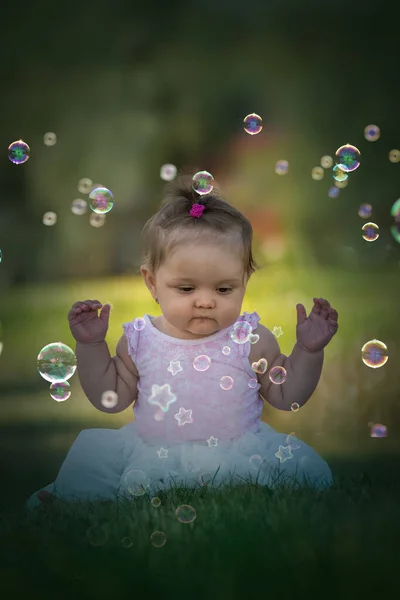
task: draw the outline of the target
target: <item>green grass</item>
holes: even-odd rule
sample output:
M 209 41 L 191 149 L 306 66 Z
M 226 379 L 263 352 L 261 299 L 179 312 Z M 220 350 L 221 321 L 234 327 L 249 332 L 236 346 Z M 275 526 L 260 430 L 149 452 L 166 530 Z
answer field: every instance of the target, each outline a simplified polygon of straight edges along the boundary
M 305 486 L 295 490 L 284 484 L 273 489 L 249 484 L 221 489 L 207 488 L 173 488 L 158 494 L 160 506 L 154 506 L 148 494 L 112 502 L 59 503 L 50 507 L 41 507 L 20 513 L 4 513 L 0 525 L 1 552 L 0 573 L 2 591 L 18 596 L 28 592 L 30 598 L 130 598 L 145 593 L 151 597 L 172 598 L 228 598 L 232 600 L 257 597 L 283 598 L 293 594 L 302 599 L 314 591 L 314 597 L 333 598 L 372 598 L 372 592 L 380 597 L 394 590 L 394 573 L 400 528 L 398 509 L 400 486 L 378 487 L 365 474 L 356 479 L 339 480 L 329 489 L 319 491 Z M 194 520 L 187 523 L 178 520 L 176 508 L 187 504 L 196 510 Z

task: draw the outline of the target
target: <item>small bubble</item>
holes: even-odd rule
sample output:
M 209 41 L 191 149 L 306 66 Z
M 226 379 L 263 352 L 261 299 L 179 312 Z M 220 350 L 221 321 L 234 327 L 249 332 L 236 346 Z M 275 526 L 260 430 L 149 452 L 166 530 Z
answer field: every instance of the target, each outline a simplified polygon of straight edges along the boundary
M 102 187 L 98 187 L 91 191 L 89 198 L 89 205 L 91 209 L 94 213 L 102 215 L 107 213 L 114 207 L 114 197 L 111 191 L 106 188 Z
M 220 388 L 226 391 L 232 389 L 233 385 L 233 379 L 229 376 L 223 376 L 220 380 Z
M 78 183 L 78 191 L 83 194 L 88 194 L 92 189 L 93 183 L 91 179 L 87 178 L 82 178 Z
M 321 167 L 314 167 L 312 170 L 311 175 L 314 180 L 321 180 L 324 176 L 324 169 Z
M 341 182 L 347 179 L 349 174 L 339 167 L 339 165 L 335 165 L 335 166 L 333 169 L 333 176 L 336 181 Z
M 262 119 L 259 115 L 255 113 L 251 113 L 244 118 L 244 128 L 245 132 L 251 135 L 255 135 L 261 132 L 263 125 Z
M 175 513 L 179 521 L 186 524 L 193 522 L 196 518 L 196 511 L 192 506 L 188 505 L 181 505 L 176 509 Z
M 355 170 L 359 167 L 360 163 L 360 151 L 354 146 L 350 144 L 346 144 L 338 148 L 335 154 L 337 162 L 337 166 L 344 172 L 351 172 Z
M 328 155 L 324 155 L 323 157 L 322 155 L 320 162 L 321 166 L 325 169 L 331 168 L 333 165 L 333 159 L 332 157 Z
M 56 213 L 49 211 L 44 214 L 42 218 L 42 222 L 47 226 L 54 226 L 57 221 L 57 217 Z
M 400 162 L 400 150 L 396 149 L 394 149 L 389 152 L 389 158 L 390 162 L 395 163 L 396 163 Z
M 72 201 L 71 208 L 71 212 L 76 215 L 82 215 L 86 213 L 87 209 L 87 203 L 85 200 L 81 199 L 75 199 Z
M 151 543 L 153 546 L 158 548 L 164 546 L 166 543 L 167 539 L 166 534 L 160 531 L 156 531 L 151 534 L 150 539 Z
M 99 228 L 103 226 L 105 224 L 106 220 L 106 216 L 101 214 L 91 213 L 89 218 L 89 222 L 92 227 Z
M 60 382 L 55 382 L 51 384 L 50 388 L 50 396 L 59 403 L 66 400 L 71 396 L 70 385 L 67 381 L 58 381 Z
M 288 173 L 289 168 L 289 164 L 287 160 L 278 160 L 275 165 L 275 173 L 279 175 L 284 175 Z
M 372 242 L 377 240 L 379 236 L 379 226 L 374 223 L 370 222 L 363 224 L 362 229 L 363 233 L 362 236 L 365 241 Z
M 18 140 L 9 145 L 8 150 L 8 156 L 10 161 L 18 165 L 23 164 L 29 159 L 30 153 L 30 147 L 26 143 L 21 140 Z
M 370 218 L 370 217 L 372 213 L 372 205 L 367 203 L 365 203 L 359 206 L 358 215 L 362 218 Z
M 269 378 L 272 384 L 273 383 L 279 385 L 283 384 L 286 380 L 287 375 L 287 371 L 281 366 L 276 366 L 272 368 L 271 369 L 269 373 Z
M 335 186 L 331 186 L 329 189 L 328 194 L 329 197 L 333 199 L 338 197 L 340 190 L 339 188 Z
M 362 360 L 365 365 L 369 367 L 374 369 L 379 368 L 385 365 L 388 359 L 388 350 L 386 345 L 382 342 L 378 340 L 374 339 L 369 341 L 365 344 L 363 346 L 361 350 L 362 354 Z
M 380 137 L 380 128 L 376 125 L 371 124 L 371 125 L 366 126 L 364 130 L 364 136 L 366 140 L 372 142 L 377 141 Z
M 118 396 L 116 392 L 112 390 L 108 391 L 103 392 L 101 399 L 101 403 L 105 408 L 109 408 L 110 409 L 115 407 L 118 403 Z
M 160 177 L 165 181 L 170 181 L 174 179 L 176 177 L 177 173 L 177 169 L 175 165 L 171 164 L 163 164 L 160 170 Z
M 51 132 L 48 132 L 44 134 L 44 143 L 45 145 L 50 147 L 55 145 L 57 141 L 57 137 L 55 133 Z
M 214 177 L 210 173 L 206 171 L 200 171 L 195 174 L 192 179 L 192 187 L 194 191 L 200 195 L 204 195 L 210 193 L 213 188 Z

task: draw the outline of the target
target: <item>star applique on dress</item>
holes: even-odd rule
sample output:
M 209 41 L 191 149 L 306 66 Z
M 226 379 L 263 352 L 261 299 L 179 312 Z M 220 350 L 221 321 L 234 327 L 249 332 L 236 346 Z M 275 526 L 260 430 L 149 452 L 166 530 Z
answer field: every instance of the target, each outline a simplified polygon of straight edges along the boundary
M 182 426 L 189 423 L 193 423 L 194 422 L 192 418 L 192 409 L 187 410 L 182 407 L 181 406 L 178 413 L 174 415 L 174 417 L 178 422 L 178 426 Z
M 168 458 L 168 449 L 164 449 L 162 446 L 157 452 L 159 458 Z
M 174 377 L 178 372 L 183 371 L 183 367 L 182 369 L 179 359 L 178 361 L 170 361 L 169 367 L 167 369 Z
M 275 454 L 276 457 L 279 458 L 281 464 L 290 459 L 294 457 L 294 455 L 292 454 L 290 446 L 286 446 L 279 445 L 279 449 Z
M 171 404 L 176 401 L 177 398 L 176 395 L 171 392 L 171 388 L 170 384 L 165 384 L 162 386 L 155 384 L 152 387 L 152 395 L 148 398 L 148 402 L 153 405 L 155 405 L 165 412 L 167 412 Z

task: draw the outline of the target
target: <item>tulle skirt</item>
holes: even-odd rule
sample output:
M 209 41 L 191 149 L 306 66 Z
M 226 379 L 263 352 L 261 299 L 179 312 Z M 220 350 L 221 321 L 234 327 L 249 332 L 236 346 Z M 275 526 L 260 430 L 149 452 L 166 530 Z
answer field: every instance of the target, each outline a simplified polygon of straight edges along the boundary
M 117 429 L 105 429 L 99 428 L 83 430 L 72 445 L 54 482 L 42 488 L 66 501 L 93 500 L 112 500 L 118 497 L 134 497 L 148 493 L 153 497 L 161 490 L 167 490 L 174 486 L 197 487 L 204 486 L 220 488 L 226 485 L 240 485 L 249 482 L 273 488 L 284 483 L 295 487 L 306 485 L 321 489 L 333 485 L 332 473 L 326 461 L 312 448 L 297 438 L 274 430 L 271 426 L 261 421 L 259 431 L 245 433 L 241 437 L 227 441 L 211 438 L 207 441 L 187 443 L 165 446 L 148 444 L 138 435 L 135 421 Z M 41 504 L 35 493 L 25 502 L 27 508 Z

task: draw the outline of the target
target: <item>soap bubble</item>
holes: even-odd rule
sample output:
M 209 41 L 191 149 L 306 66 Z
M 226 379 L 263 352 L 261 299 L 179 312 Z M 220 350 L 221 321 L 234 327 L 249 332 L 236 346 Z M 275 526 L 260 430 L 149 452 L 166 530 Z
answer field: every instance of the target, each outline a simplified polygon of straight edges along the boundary
M 106 408 L 110 409 L 115 407 L 118 403 L 118 396 L 116 392 L 112 390 L 107 391 L 103 392 L 101 399 L 101 404 Z
M 349 174 L 339 167 L 339 165 L 335 165 L 335 166 L 333 169 L 333 178 L 339 182 L 341 182 L 347 179 Z
M 272 368 L 271 369 L 268 376 L 272 384 L 273 383 L 279 385 L 283 384 L 286 380 L 287 375 L 287 371 L 281 366 L 276 366 Z
M 289 165 L 288 161 L 286 160 L 278 160 L 275 165 L 275 173 L 279 175 L 284 175 L 288 173 Z
M 159 497 L 153 497 L 151 500 L 151 502 L 152 506 L 157 508 L 158 507 L 161 505 L 161 501 Z
M 255 113 L 251 113 L 244 118 L 244 129 L 247 134 L 254 135 L 260 133 L 262 129 L 263 125 L 261 117 Z
M 365 365 L 369 367 L 374 369 L 379 368 L 385 365 L 388 359 L 388 350 L 386 345 L 382 342 L 378 340 L 374 339 L 364 344 L 361 350 L 362 354 L 362 360 Z
M 337 198 L 340 192 L 340 189 L 336 186 L 332 186 L 329 188 L 328 195 L 331 198 Z
M 175 165 L 171 164 L 163 164 L 160 170 L 160 177 L 165 181 L 169 181 L 173 180 L 176 176 L 177 172 L 177 168 Z
M 30 150 L 29 145 L 22 141 L 21 139 L 10 144 L 8 148 L 8 156 L 10 161 L 17 165 L 25 163 L 29 158 L 30 154 Z
M 359 206 L 358 215 L 362 218 L 368 218 L 371 216 L 372 212 L 372 205 L 367 203 L 365 203 Z
M 366 126 L 364 130 L 364 136 L 367 141 L 371 141 L 372 142 L 377 141 L 380 137 L 380 128 L 377 126 L 372 124 L 367 126 Z
M 396 163 L 400 162 L 400 150 L 396 149 L 394 149 L 389 152 L 389 158 L 390 162 L 395 163 Z
M 196 511 L 192 506 L 188 505 L 181 505 L 176 509 L 175 513 L 179 521 L 186 524 L 194 521 L 196 517 Z
M 192 187 L 194 191 L 200 195 L 204 195 L 210 193 L 213 188 L 214 177 L 210 173 L 206 171 L 200 171 L 195 174 L 192 179 Z
M 249 322 L 243 321 L 239 321 L 234 324 L 231 333 L 230 331 L 230 336 L 233 341 L 238 344 L 243 344 L 249 341 L 249 338 L 252 332 L 252 328 Z
M 340 181 L 336 180 L 335 178 L 334 183 L 334 184 L 337 188 L 342 189 L 346 188 L 348 185 L 349 180 L 348 175 L 347 178 Z M 341 171 L 341 173 L 345 173 L 343 172 Z M 348 174 L 344 174 L 346 175 Z
M 259 374 L 264 374 L 266 371 L 268 367 L 268 363 L 266 359 L 264 358 L 260 358 L 258 362 L 253 362 L 252 365 L 252 370 Z
M 44 143 L 45 145 L 50 147 L 55 145 L 57 141 L 57 137 L 55 133 L 51 132 L 46 132 L 48 133 L 44 134 Z
M 150 486 L 150 481 L 144 471 L 134 469 L 127 472 L 124 477 L 124 483 L 130 494 L 136 497 L 144 495 Z
M 374 424 L 371 428 L 370 435 L 370 437 L 375 438 L 380 438 L 387 437 L 387 428 L 385 425 L 379 424 Z
M 51 343 L 42 348 L 37 358 L 37 367 L 40 374 L 45 380 L 53 383 L 66 381 L 72 377 L 75 372 L 77 363 L 75 354 L 71 348 L 60 342 Z
M 225 391 L 232 389 L 233 385 L 233 379 L 229 376 L 223 376 L 220 380 L 220 387 Z
M 355 170 L 359 167 L 360 163 L 360 151 L 354 146 L 350 144 L 345 144 L 337 149 L 335 154 L 337 161 L 337 166 L 342 170 L 346 172 L 351 172 Z
M 87 209 L 87 203 L 85 200 L 77 198 L 79 199 L 73 199 L 71 206 L 71 212 L 76 215 L 82 215 L 86 213 Z
M 199 355 L 194 359 L 193 363 L 193 367 L 198 371 L 202 372 L 208 370 L 211 364 L 211 360 L 208 356 L 204 355 Z
M 325 169 L 331 168 L 333 165 L 333 159 L 332 157 L 328 155 L 324 155 L 323 157 L 322 155 L 320 162 L 321 166 Z
M 55 212 L 49 211 L 44 214 L 42 218 L 42 222 L 47 226 L 52 226 L 56 223 L 57 219 L 57 216 Z
M 105 224 L 106 220 L 106 216 L 102 214 L 91 213 L 89 218 L 89 222 L 92 227 L 99 228 L 103 226 Z
M 151 534 L 150 538 L 151 544 L 155 547 L 159 547 L 157 548 L 164 546 L 167 540 L 166 534 L 160 531 L 156 531 Z
M 311 175 L 314 180 L 321 180 L 324 176 L 324 169 L 321 167 L 314 167 L 312 170 L 312 171 Z
M 88 194 L 93 188 L 92 189 L 93 184 L 92 180 L 87 178 L 82 178 L 78 183 L 78 191 L 83 194 Z
M 379 227 L 375 223 L 369 222 L 363 225 L 362 229 L 363 233 L 362 236 L 365 241 L 372 242 L 377 240 L 379 236 Z
M 113 207 L 114 203 L 114 199 L 113 195 L 111 191 L 104 187 L 99 187 L 92 190 L 89 196 L 89 205 L 92 210 L 97 214 L 105 214 L 109 212 Z
M 50 395 L 55 401 L 61 402 L 67 400 L 71 396 L 70 385 L 67 381 L 62 381 L 60 382 L 56 382 L 51 384 L 50 388 Z

